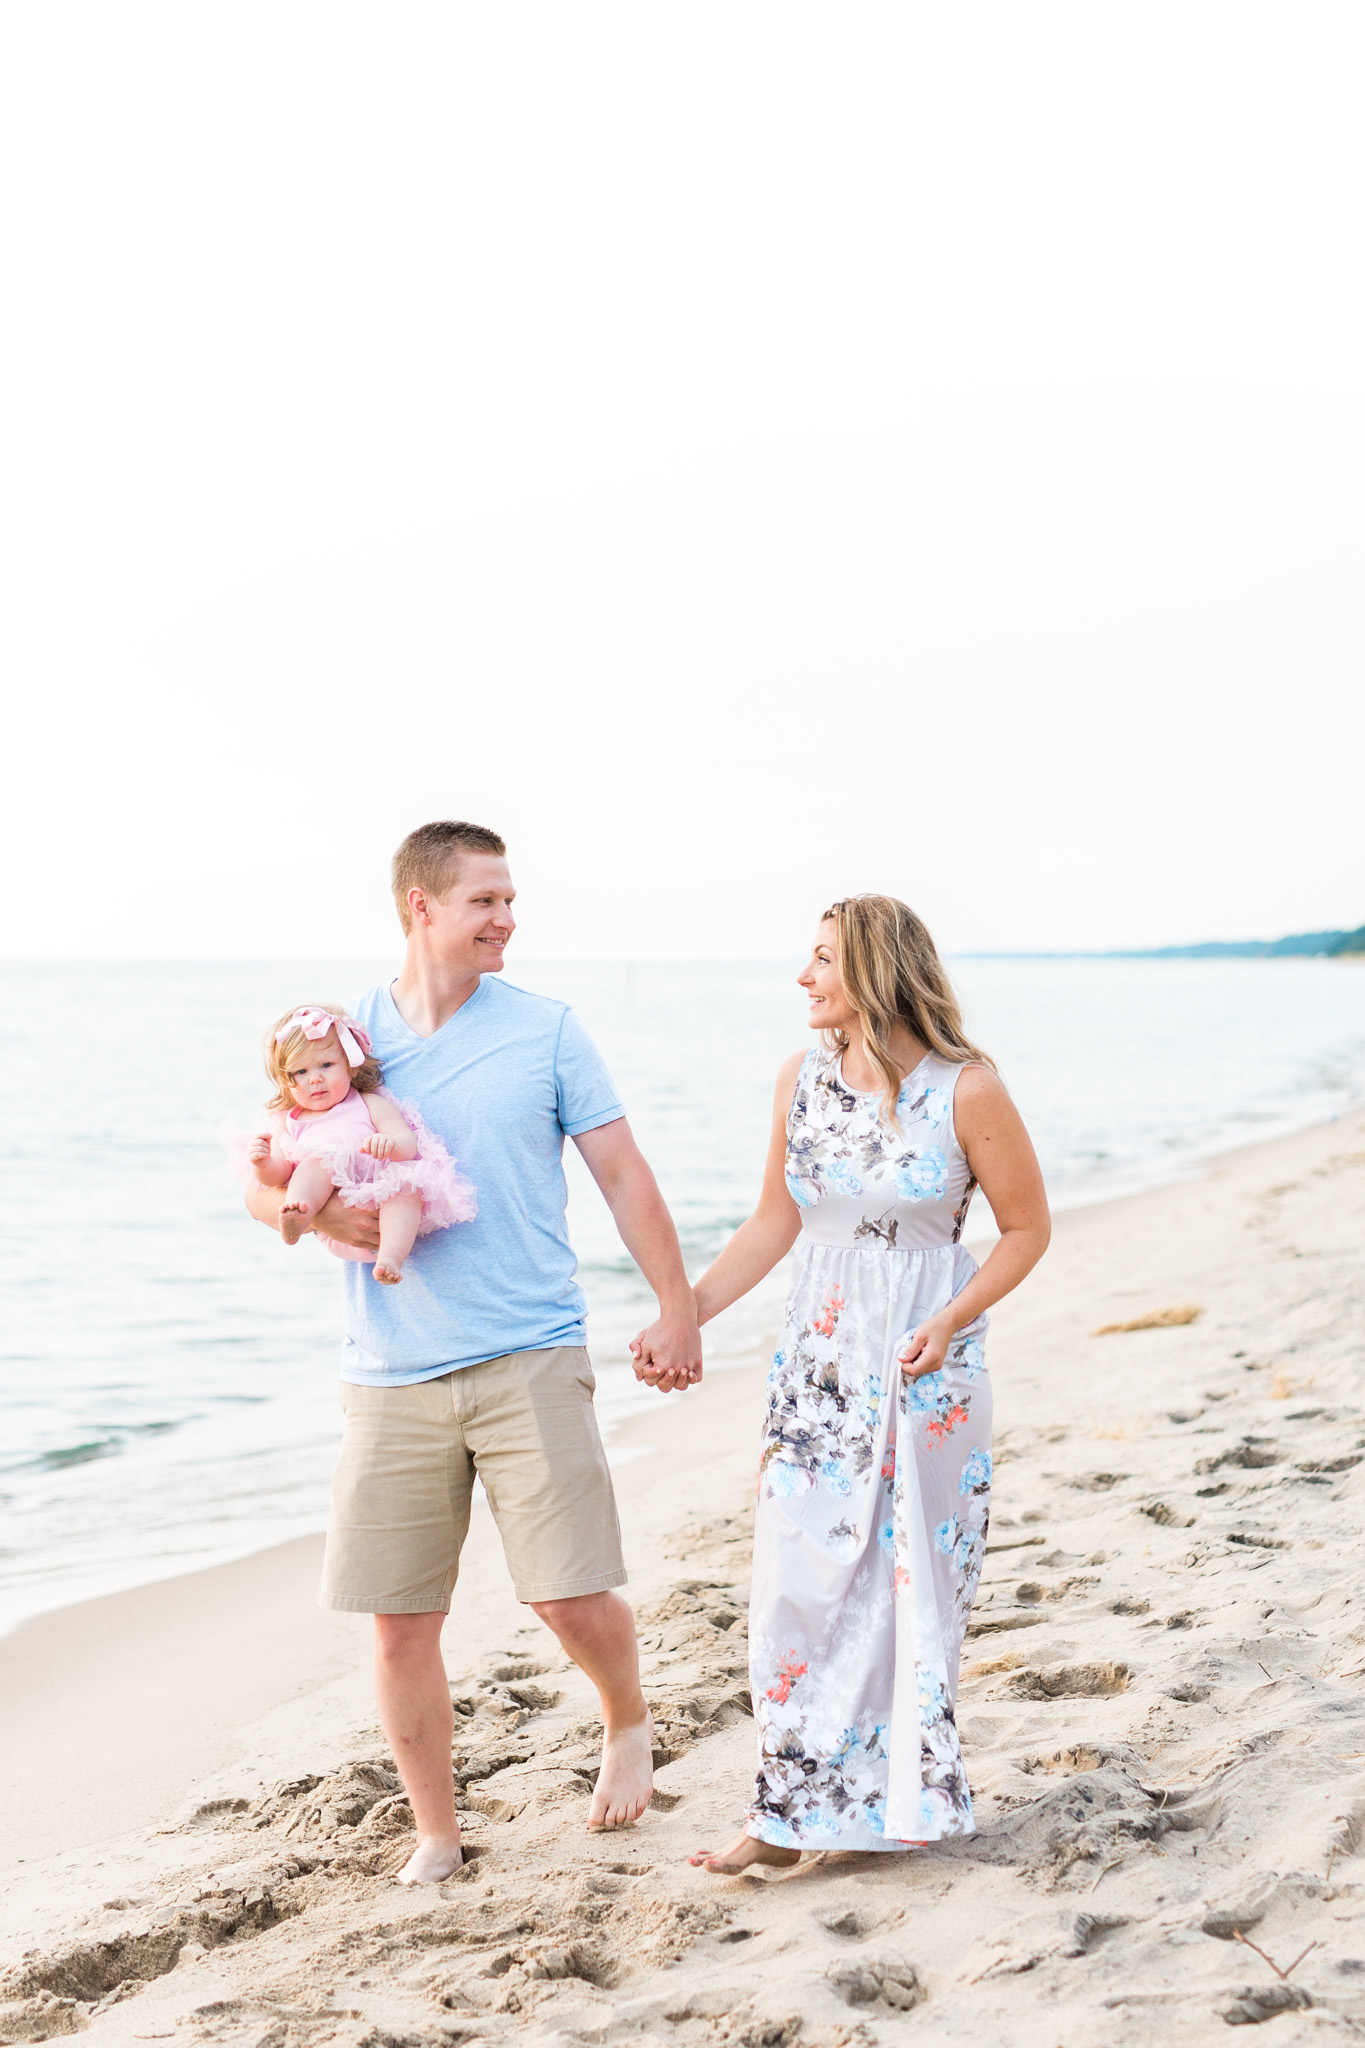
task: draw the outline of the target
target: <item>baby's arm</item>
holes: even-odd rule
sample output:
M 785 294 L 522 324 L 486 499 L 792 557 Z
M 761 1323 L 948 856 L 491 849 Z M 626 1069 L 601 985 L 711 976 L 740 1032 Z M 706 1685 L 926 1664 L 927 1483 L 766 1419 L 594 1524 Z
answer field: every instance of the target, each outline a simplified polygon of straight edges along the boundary
M 376 1128 L 374 1133 L 363 1139 L 360 1150 L 379 1160 L 409 1161 L 417 1156 L 417 1141 L 415 1135 L 399 1111 L 385 1098 L 377 1094 L 366 1094 L 366 1106 Z
M 258 1185 L 280 1188 L 287 1187 L 294 1169 L 283 1156 L 276 1141 L 277 1131 L 272 1123 L 272 1129 L 254 1136 L 249 1144 L 248 1157 Z

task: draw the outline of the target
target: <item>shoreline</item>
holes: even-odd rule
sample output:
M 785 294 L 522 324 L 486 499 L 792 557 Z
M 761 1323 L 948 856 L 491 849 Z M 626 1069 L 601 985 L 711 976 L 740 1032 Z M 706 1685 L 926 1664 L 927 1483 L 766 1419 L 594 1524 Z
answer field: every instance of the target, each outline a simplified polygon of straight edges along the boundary
M 825 1855 L 778 1874 L 709 1881 L 684 1858 L 733 1834 L 752 1768 L 743 1613 L 762 1364 L 721 1373 L 676 1404 L 625 1420 L 617 1479 L 646 1682 L 660 1741 L 659 1799 L 634 1831 L 589 1837 L 582 1822 L 599 1732 L 588 1687 L 511 1595 L 488 1518 L 475 1525 L 444 1644 L 459 1715 L 456 1756 L 472 1862 L 449 1884 L 405 1893 L 390 1882 L 411 1838 L 369 1703 L 364 1620 L 341 1646 L 302 1643 L 306 1539 L 291 1584 L 277 1553 L 106 1601 L 29 1626 L 66 1639 L 64 1672 L 32 1668 L 32 1692 L 0 1741 L 1 1799 L 27 1798 L 23 1863 L 5 1870 L 0 2040 L 90 2031 L 93 2048 L 158 2037 L 229 2048 L 592 2042 L 704 2048 L 720 2040 L 826 2048 L 898 2042 L 909 2010 L 926 2044 L 1005 2039 L 1021 2048 L 1108 2037 L 1157 2048 L 1175 2022 L 1193 2044 L 1226 2040 L 1226 2025 L 1280 2017 L 1277 2041 L 1354 2038 L 1365 2017 L 1365 1457 L 1361 1225 L 1365 1218 L 1365 1112 L 1226 1155 L 1200 1178 L 1063 1213 L 1048 1260 L 993 1316 L 987 1354 L 996 1393 L 996 1482 L 986 1563 L 967 1641 L 958 1717 L 979 1832 L 905 1856 Z M 118 1835 L 74 1826 L 70 1796 L 85 1768 L 118 1780 L 133 1816 Z M 173 1807 L 155 1727 L 178 1725 L 222 1754 Z M 74 1693 L 101 1734 L 105 1759 L 73 1756 L 52 1701 Z M 1196 1320 L 1102 1337 L 1098 1329 L 1188 1304 Z M 285 1650 L 262 1657 L 256 1618 L 270 1588 Z M 212 1729 L 197 1726 L 225 1683 L 241 1689 Z M 101 1674 L 119 1657 L 127 1687 L 101 1700 Z
M 1054 1218 L 1099 1210 L 1209 1178 L 1221 1165 L 1314 1131 L 1326 1132 L 1342 1121 L 1365 1112 L 1365 1099 L 1354 1101 L 1330 1117 L 1299 1122 L 1289 1119 L 1269 1132 L 1221 1150 L 1195 1152 L 1151 1171 L 1095 1177 L 1093 1185 L 1048 1196 Z M 0 1646 L 32 1623 L 67 1610 L 245 1562 L 277 1548 L 325 1533 L 325 1514 L 310 1528 L 262 1528 L 258 1538 L 231 1544 L 205 1558 L 182 1563 L 169 1554 L 158 1569 L 126 1577 L 121 1583 L 92 1591 L 86 1583 L 52 1604 L 34 1607 L 0 1620 Z M 648 1412 L 650 1396 L 642 1395 L 640 1407 L 632 1401 L 601 1426 L 609 1461 L 623 1429 L 639 1413 Z M 998 1236 L 983 1195 L 972 1205 L 982 1227 L 965 1235 L 964 1244 L 982 1257 Z M 749 1354 L 763 1347 L 746 1344 L 709 1370 L 723 1372 L 743 1368 Z
M 222 1571 L 307 1541 L 320 1546 L 325 1535 L 325 1513 L 314 1525 L 304 1528 L 289 1527 L 282 1535 L 278 1529 L 262 1530 L 261 1538 L 180 1564 L 170 1555 L 163 1561 L 167 1568 L 95 1591 L 78 1591 L 54 1605 L 30 1609 L 0 1623 L 0 1653 L 17 1634 L 49 1618 L 80 1608 L 93 1610 L 103 1602 L 123 1599 L 133 1594 Z M 638 1403 L 614 1404 L 619 1412 L 600 1424 L 603 1441 L 613 1471 L 639 1454 L 623 1440 L 623 1432 L 649 1410 L 651 1402 L 660 1398 L 643 1389 Z M 738 1354 L 708 1366 L 708 1377 L 747 1369 L 753 1361 Z M 476 1480 L 474 1499 L 476 1510 L 483 1506 L 484 1496 Z

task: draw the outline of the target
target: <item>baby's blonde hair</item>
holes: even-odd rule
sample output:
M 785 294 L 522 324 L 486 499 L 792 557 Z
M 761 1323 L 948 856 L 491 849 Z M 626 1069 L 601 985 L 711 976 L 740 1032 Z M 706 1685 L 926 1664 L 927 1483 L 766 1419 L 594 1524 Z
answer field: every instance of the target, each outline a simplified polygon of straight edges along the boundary
M 275 1035 L 294 1019 L 300 1008 L 313 1007 L 324 1010 L 341 1023 L 355 1025 L 355 1021 L 340 1006 L 329 1005 L 297 1006 L 279 1017 L 266 1031 L 262 1047 L 266 1072 L 276 1091 L 266 1106 L 269 1112 L 287 1112 L 297 1105 L 288 1077 L 290 1068 L 297 1064 L 304 1049 L 322 1044 L 325 1040 L 309 1040 L 299 1026 L 280 1042 Z M 361 1066 L 351 1070 L 351 1085 L 362 1094 L 376 1091 L 381 1087 L 382 1073 L 379 1061 L 368 1056 Z

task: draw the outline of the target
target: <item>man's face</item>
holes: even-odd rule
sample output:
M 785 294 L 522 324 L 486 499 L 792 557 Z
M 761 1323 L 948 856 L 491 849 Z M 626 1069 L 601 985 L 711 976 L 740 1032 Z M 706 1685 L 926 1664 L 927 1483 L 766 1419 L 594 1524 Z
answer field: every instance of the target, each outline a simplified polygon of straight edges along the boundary
M 446 970 L 479 973 L 502 971 L 504 949 L 516 927 L 512 909 L 515 893 L 506 859 L 484 854 L 463 854 L 457 877 L 443 902 L 423 891 L 411 891 L 410 902 L 415 921 L 425 918 L 432 952 Z

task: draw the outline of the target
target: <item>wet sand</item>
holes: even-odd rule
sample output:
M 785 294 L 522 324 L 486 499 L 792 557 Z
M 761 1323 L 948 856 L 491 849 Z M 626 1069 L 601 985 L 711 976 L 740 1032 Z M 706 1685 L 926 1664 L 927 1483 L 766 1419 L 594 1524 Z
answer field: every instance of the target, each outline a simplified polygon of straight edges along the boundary
M 816 1857 L 789 1873 L 717 1881 L 689 1869 L 686 1852 L 734 1833 L 751 1767 L 743 1614 L 762 1365 L 727 1373 L 627 1425 L 618 1483 L 661 1766 L 657 1805 L 633 1831 L 590 1837 L 582 1825 L 599 1737 L 588 1687 L 509 1594 L 487 1517 L 477 1522 L 446 1645 L 457 1712 L 455 1759 L 472 1860 L 448 1885 L 406 1892 L 391 1881 L 409 1843 L 409 1818 L 369 1706 L 364 1625 L 313 1613 L 308 1544 L 31 1623 L 0 1649 L 5 1718 L 1 1789 L 26 1861 L 0 1878 L 5 1939 L 0 2038 L 170 2039 L 256 2048 L 391 2048 L 475 2041 L 808 2044 L 1007 2041 L 1025 2048 L 1226 2038 L 1226 2025 L 1273 2020 L 1276 2043 L 1356 2037 L 1365 2017 L 1365 1645 L 1364 1116 L 1224 1159 L 1200 1180 L 1062 1217 L 1049 1260 L 995 1319 L 989 1352 L 999 1419 L 994 1522 L 958 1708 L 980 1832 L 906 1856 Z M 1195 1320 L 1099 1337 L 1098 1327 L 1188 1305 Z
M 239 1732 L 277 1706 L 349 1671 L 366 1672 L 369 1628 L 362 1618 L 325 1613 L 313 1605 L 324 1539 L 308 1536 L 230 1564 L 71 1606 L 37 1618 L 0 1640 L 0 1870 L 61 1850 L 78 1849 L 162 1820 L 198 1782 L 242 1754 Z

